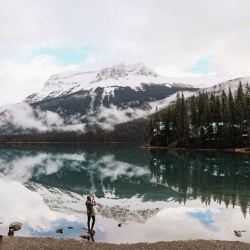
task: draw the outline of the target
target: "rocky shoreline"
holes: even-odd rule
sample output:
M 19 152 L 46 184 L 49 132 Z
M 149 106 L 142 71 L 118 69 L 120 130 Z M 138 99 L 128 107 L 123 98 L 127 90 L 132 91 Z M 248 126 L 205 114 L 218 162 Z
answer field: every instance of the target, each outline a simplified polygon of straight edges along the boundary
M 195 250 L 199 249 L 206 250 L 222 249 L 225 250 L 250 250 L 250 244 L 248 243 L 236 241 L 203 240 L 174 241 L 164 241 L 153 243 L 120 244 L 102 243 L 98 243 L 84 240 L 66 239 L 68 238 L 59 239 L 51 237 L 12 237 L 4 236 L 0 245 L 0 250 L 5 250 L 9 249 L 16 250 L 46 249 L 51 250 L 61 250 L 65 249 L 76 250 L 80 249 L 97 250 L 95 249 L 104 250 L 111 250 L 116 249 L 120 250 L 135 249 L 141 250 L 152 249 L 163 250 L 167 249 L 172 250 L 178 250 L 182 249 Z
M 174 250 L 185 249 L 193 249 L 195 250 L 200 249 L 204 250 L 223 249 L 233 250 L 238 249 L 246 249 L 250 250 L 250 243 L 235 241 L 204 240 L 171 241 L 164 241 L 152 243 L 146 243 L 148 242 L 140 243 L 115 244 L 109 243 L 99 242 L 95 242 L 93 237 L 95 233 L 94 229 L 89 235 L 89 232 L 85 233 L 82 233 L 78 236 L 86 240 L 80 240 L 65 238 L 60 239 L 52 237 L 24 237 L 14 236 L 14 232 L 20 230 L 23 224 L 18 222 L 14 222 L 9 225 L 9 231 L 8 236 L 4 236 L 0 235 L 0 250 L 19 249 L 25 250 L 42 249 L 54 250 L 67 249 L 75 250 L 80 249 L 105 249 L 109 250 L 118 249 L 124 250 L 122 249 L 155 249 L 159 250 L 164 249 Z M 237 237 L 241 237 L 241 232 L 247 232 L 235 230 L 234 232 Z M 62 230 L 64 229 L 57 229 L 56 233 L 63 233 Z M 75 227 L 69 226 L 68 225 L 69 230 Z M 87 230 L 86 228 L 82 228 L 80 229 Z M 120 224 L 117 226 L 121 226 L 121 222 Z

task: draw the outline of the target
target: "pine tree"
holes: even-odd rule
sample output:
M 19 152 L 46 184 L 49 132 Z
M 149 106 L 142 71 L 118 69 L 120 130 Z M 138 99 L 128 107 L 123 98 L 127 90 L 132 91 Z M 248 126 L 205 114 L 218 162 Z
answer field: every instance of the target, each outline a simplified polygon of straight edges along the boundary
M 187 144 L 189 140 L 189 126 L 188 121 L 187 106 L 184 96 L 183 92 L 182 94 L 181 103 L 181 110 L 182 122 L 181 120 L 182 124 L 182 137 L 185 141 Z
M 231 88 L 229 87 L 228 101 L 230 114 L 230 125 L 234 125 L 235 123 L 235 105 L 234 98 L 231 91 Z
M 204 126 L 208 127 L 213 121 L 212 119 L 212 115 L 210 107 L 210 102 L 207 100 L 206 100 L 204 112 Z
M 179 91 L 176 96 L 176 126 L 177 124 L 176 129 L 177 138 L 180 139 L 182 136 L 182 111 L 181 113 L 182 107 L 182 100 L 180 96 Z
M 240 106 L 242 110 L 242 113 L 243 119 L 246 119 L 246 105 L 245 96 L 241 81 L 240 81 L 237 89 L 236 94 L 235 100 L 238 101 Z
M 199 122 L 198 120 L 199 124 L 199 127 L 204 126 L 204 113 L 206 98 L 206 96 L 203 90 L 203 93 L 199 93 L 198 100 L 198 112 Z
M 192 131 L 190 131 L 194 134 L 197 134 L 198 130 L 197 132 L 198 124 L 198 112 L 197 108 L 196 99 L 194 95 L 191 97 L 190 112 L 191 114 L 190 115 L 191 125 Z
M 216 96 L 215 99 L 214 116 L 213 114 L 214 119 L 214 123 L 215 122 L 218 124 L 221 120 L 222 113 L 221 104 L 220 97 L 218 96 Z
M 208 100 L 206 100 L 206 102 L 204 112 L 204 127 L 206 128 L 206 132 L 209 139 L 211 139 L 211 135 L 213 131 L 212 125 L 213 119 L 212 121 L 212 116 L 210 106 L 210 104 Z
M 222 120 L 223 124 L 222 129 L 222 136 L 221 138 L 222 142 L 222 146 L 227 148 L 231 146 L 231 142 L 232 138 L 230 132 L 229 122 L 230 118 L 229 108 L 228 99 L 226 94 L 224 90 L 223 91 L 221 97 L 222 116 Z
M 210 103 L 211 117 L 212 121 L 214 121 L 214 117 L 215 103 L 215 98 L 214 94 L 211 94 L 209 103 Z
M 159 146 L 160 142 L 160 117 L 157 105 L 156 108 L 154 120 L 154 126 L 156 133 L 156 145 Z
M 165 135 L 165 141 L 167 147 L 167 144 L 171 142 L 172 136 L 172 122 L 173 124 L 172 117 L 172 110 L 171 106 L 168 106 L 166 111 L 163 115 L 163 122 L 165 129 L 164 133 Z
M 245 94 L 246 110 L 246 120 L 248 135 L 248 146 L 250 143 L 250 87 L 248 83 L 248 81 L 245 88 Z
M 229 87 L 228 99 L 229 111 L 229 138 L 232 138 L 231 144 L 234 148 L 235 145 L 236 135 L 236 129 L 235 124 L 236 126 L 235 117 L 235 101 L 233 95 L 231 91 L 231 88 Z
M 152 116 L 150 119 L 149 132 L 150 137 L 153 136 L 154 130 L 154 120 Z

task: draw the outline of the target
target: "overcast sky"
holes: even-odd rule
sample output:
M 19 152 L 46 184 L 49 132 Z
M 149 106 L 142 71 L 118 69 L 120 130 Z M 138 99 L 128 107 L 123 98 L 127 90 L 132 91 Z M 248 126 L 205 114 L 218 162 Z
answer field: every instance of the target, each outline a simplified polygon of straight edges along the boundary
M 0 104 L 21 102 L 28 94 L 39 91 L 50 75 L 69 70 L 86 70 L 99 69 L 125 61 L 129 63 L 140 62 L 153 69 L 159 74 L 167 76 L 213 75 L 220 76 L 234 75 L 250 69 L 250 0 L 123 0 L 0 0 Z

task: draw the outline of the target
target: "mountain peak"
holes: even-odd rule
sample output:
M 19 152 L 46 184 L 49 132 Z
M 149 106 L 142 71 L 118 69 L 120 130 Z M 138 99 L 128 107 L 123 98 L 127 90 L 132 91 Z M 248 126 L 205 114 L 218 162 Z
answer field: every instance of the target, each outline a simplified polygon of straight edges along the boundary
M 111 67 L 104 68 L 97 73 L 95 81 L 100 81 L 109 79 L 109 78 L 117 80 L 121 78 L 125 78 L 129 75 L 133 75 L 152 76 L 156 77 L 158 76 L 156 72 L 151 69 L 148 68 L 142 63 L 129 64 L 122 62 L 124 63 L 121 63 Z

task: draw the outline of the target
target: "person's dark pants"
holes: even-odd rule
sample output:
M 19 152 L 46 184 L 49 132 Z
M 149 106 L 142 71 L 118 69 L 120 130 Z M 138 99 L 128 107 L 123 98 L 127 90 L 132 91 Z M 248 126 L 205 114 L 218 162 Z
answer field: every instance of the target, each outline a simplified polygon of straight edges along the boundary
M 88 229 L 90 229 L 90 223 L 91 217 L 92 217 L 92 225 L 91 229 L 95 228 L 94 227 L 95 221 L 95 216 L 90 216 L 88 216 L 88 220 L 87 225 L 88 225 Z

